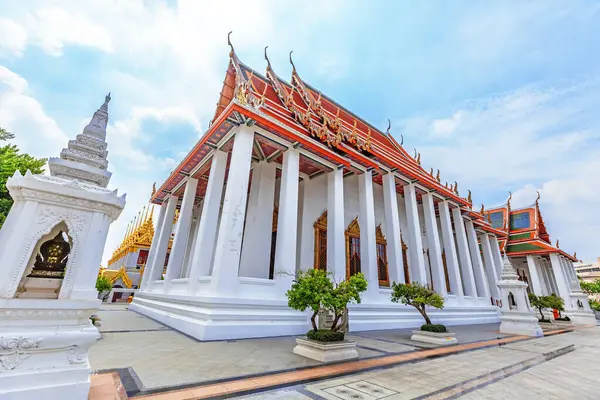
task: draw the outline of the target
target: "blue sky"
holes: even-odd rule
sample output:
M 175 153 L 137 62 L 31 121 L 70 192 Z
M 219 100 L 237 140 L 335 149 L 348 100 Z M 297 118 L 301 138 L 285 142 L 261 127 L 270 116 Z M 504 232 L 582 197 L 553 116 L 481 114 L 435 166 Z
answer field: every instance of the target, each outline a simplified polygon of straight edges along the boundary
M 128 193 L 128 203 L 120 219 L 112 225 L 104 261 L 122 239 L 126 225 L 147 201 L 153 181 L 161 182 L 199 138 L 212 116 L 228 61 L 227 32 L 233 29 L 232 39 L 240 59 L 256 69 L 264 71 L 263 47 L 268 45 L 272 63 L 279 76 L 288 77 L 292 71 L 286 56 L 291 49 L 299 72 L 305 80 L 383 130 L 390 117 L 394 136 L 403 135 L 406 150 L 418 149 L 425 167 L 441 168 L 443 180 L 457 181 L 463 194 L 471 188 L 475 204 L 500 205 L 512 190 L 514 207 L 533 203 L 536 189 L 541 192 L 541 208 L 553 240 L 560 238 L 561 248 L 590 260 L 600 255 L 599 241 L 600 133 L 600 3 L 593 1 L 425 1 L 308 1 L 293 3 L 267 0 L 226 2 L 113 0 L 0 2 L 0 125 L 16 134 L 20 148 L 37 156 L 54 156 L 79 132 L 110 90 L 112 94 L 108 140 L 112 187 Z

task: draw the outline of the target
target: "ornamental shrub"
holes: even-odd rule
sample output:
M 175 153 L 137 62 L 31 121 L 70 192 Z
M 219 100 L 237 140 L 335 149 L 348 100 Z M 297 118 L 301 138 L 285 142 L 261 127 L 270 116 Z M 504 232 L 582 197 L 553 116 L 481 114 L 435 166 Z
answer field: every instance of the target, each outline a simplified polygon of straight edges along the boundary
M 426 306 L 430 306 L 441 310 L 444 306 L 444 298 L 428 287 L 416 282 L 408 284 L 392 282 L 392 288 L 391 301 L 396 303 L 400 302 L 415 307 L 423 317 L 425 319 L 426 325 L 432 325 L 431 321 L 426 312 Z
M 308 339 L 324 342 L 330 342 L 343 341 L 345 336 L 344 332 L 334 331 L 325 329 L 323 330 L 311 330 L 307 332 Z
M 344 312 L 348 304 L 353 302 L 360 303 L 361 301 L 360 294 L 367 289 L 367 281 L 362 273 L 358 273 L 345 280 L 338 284 L 334 284 L 326 272 L 318 269 L 311 269 L 307 271 L 300 271 L 286 295 L 288 299 L 288 306 L 293 309 L 303 311 L 310 309 L 313 313 L 311 317 L 313 332 L 317 332 L 316 317 L 321 309 L 329 311 L 334 314 L 334 319 L 330 330 L 336 332 L 346 324 L 343 318 Z
M 589 304 L 591 309 L 595 311 L 600 311 L 600 302 L 596 301 L 598 300 L 589 300 Z
M 447 332 L 447 330 L 445 326 L 441 324 L 425 324 L 421 326 L 421 331 L 425 331 L 439 333 L 443 333 Z
M 533 293 L 529 293 L 528 297 L 530 302 L 531 306 L 535 308 L 539 311 L 541 318 L 539 318 L 539 322 L 545 322 L 550 320 L 545 320 L 545 317 L 543 313 L 543 309 L 547 308 L 551 308 L 552 303 L 553 299 L 550 298 L 550 296 L 538 296 Z

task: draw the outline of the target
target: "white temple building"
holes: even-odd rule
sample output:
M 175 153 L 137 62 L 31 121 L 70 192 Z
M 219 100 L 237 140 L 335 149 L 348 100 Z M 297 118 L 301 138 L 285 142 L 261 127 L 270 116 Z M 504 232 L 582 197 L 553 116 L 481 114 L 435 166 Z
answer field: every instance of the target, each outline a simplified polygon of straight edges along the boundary
M 507 238 L 507 232 L 493 227 L 483 214 L 472 210 L 471 195 L 460 197 L 457 184 L 443 184 L 438 173 L 423 170 L 418 152 L 411 156 L 388 130 L 384 133 L 306 84 L 293 68 L 290 84 L 277 77 L 268 60 L 265 76 L 242 64 L 231 47 L 230 61 L 214 119 L 203 136 L 150 200 L 161 207 L 141 286 L 130 308 L 201 340 L 210 340 L 303 334 L 310 328 L 308 315 L 288 308 L 285 294 L 299 269 L 324 268 L 339 281 L 356 272 L 364 272 L 369 284 L 361 304 L 349 306 L 349 330 L 356 331 L 421 326 L 423 318 L 411 307 L 390 303 L 391 282 L 419 282 L 428 285 L 447 299 L 444 309 L 430 312 L 433 322 L 449 325 L 499 322 L 497 282 L 503 267 L 499 241 Z M 164 280 L 160 279 L 176 210 L 180 210 Z

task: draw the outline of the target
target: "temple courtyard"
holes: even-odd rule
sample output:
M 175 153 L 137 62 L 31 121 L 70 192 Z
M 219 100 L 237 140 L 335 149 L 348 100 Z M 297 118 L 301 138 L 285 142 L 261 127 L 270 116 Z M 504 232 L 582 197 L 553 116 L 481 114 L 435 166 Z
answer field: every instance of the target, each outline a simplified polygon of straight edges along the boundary
M 542 338 L 536 339 L 499 334 L 497 324 L 488 324 L 452 327 L 459 341 L 458 345 L 442 348 L 431 345 L 417 345 L 410 341 L 410 330 L 394 330 L 363 332 L 348 335 L 348 339 L 357 341 L 359 360 L 345 363 L 323 364 L 292 354 L 295 337 L 287 337 L 201 342 L 127 309 L 126 305 L 104 305 L 98 314 L 102 318 L 101 338 L 90 350 L 90 361 L 93 372 L 90 399 L 182 399 L 235 397 L 251 399 L 445 399 L 454 398 L 477 399 L 531 398 L 558 399 L 572 398 L 597 399 L 597 386 L 600 381 L 600 366 L 596 361 L 600 355 L 600 329 L 596 327 L 579 327 L 568 331 L 554 327 Z

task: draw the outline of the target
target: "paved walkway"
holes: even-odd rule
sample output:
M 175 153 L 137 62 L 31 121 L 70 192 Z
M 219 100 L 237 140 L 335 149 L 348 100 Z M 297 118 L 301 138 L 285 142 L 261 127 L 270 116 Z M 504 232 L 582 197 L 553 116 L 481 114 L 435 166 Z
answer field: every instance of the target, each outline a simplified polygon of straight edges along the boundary
M 551 363 L 562 360 L 585 365 L 599 355 L 600 349 L 595 343 L 600 336 L 600 328 L 582 330 L 571 333 L 527 340 L 523 337 L 502 337 L 496 332 L 497 326 L 489 325 L 453 328 L 462 344 L 446 348 L 424 349 L 408 345 L 409 331 L 362 332 L 352 337 L 359 343 L 360 361 L 340 364 L 323 365 L 292 354 L 294 338 L 278 338 L 215 342 L 199 342 L 144 317 L 126 310 L 120 305 L 101 311 L 103 339 L 91 348 L 90 359 L 93 369 L 117 371 L 93 376 L 90 399 L 126 399 L 128 394 L 137 399 L 190 399 L 258 392 L 247 399 L 364 399 L 395 398 L 399 399 L 454 398 L 461 396 L 475 396 L 466 398 L 507 398 L 502 395 L 504 382 L 529 376 L 542 368 L 550 368 L 542 376 L 552 370 Z M 599 366 L 578 371 L 580 377 L 597 372 Z M 567 387 L 569 374 L 562 374 L 566 382 L 554 381 L 556 386 Z M 586 385 L 581 385 L 579 398 L 585 398 Z M 528 398 L 535 395 L 525 391 Z M 547 396 L 541 393 L 546 398 L 566 398 Z

